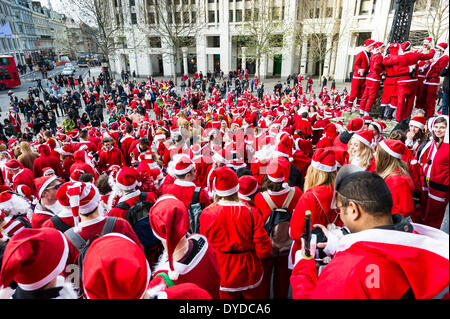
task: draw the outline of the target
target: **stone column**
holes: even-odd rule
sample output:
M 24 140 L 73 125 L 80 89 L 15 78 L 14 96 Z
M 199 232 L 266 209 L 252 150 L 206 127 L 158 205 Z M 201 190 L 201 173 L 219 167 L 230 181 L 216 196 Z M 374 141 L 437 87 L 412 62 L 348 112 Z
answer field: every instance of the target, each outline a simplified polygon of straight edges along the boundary
M 242 49 L 241 65 L 241 69 L 245 72 L 246 66 L 246 52 L 247 48 L 245 47 L 240 48 Z
M 304 41 L 302 47 L 300 66 L 300 68 L 302 76 L 306 75 L 308 73 L 307 70 L 307 56 L 308 50 L 307 41 Z
M 331 51 L 332 39 L 331 37 L 327 37 L 326 52 L 327 52 L 325 58 L 324 62 L 323 75 L 327 76 L 330 75 L 330 70 L 332 50 Z
M 188 75 L 188 49 L 187 47 L 183 47 L 182 50 L 183 57 L 183 61 L 184 75 Z

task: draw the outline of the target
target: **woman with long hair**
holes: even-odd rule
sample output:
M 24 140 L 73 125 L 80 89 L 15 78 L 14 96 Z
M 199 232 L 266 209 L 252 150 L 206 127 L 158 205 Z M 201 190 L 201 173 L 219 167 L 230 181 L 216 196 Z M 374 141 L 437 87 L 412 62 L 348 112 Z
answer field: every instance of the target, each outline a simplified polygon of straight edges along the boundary
M 353 135 L 348 144 L 349 162 L 351 164 L 356 165 L 364 169 L 364 170 L 374 172 L 375 168 L 374 152 L 372 147 L 373 139 L 373 135 L 372 131 L 368 130 L 364 130 L 358 132 Z
M 326 147 L 321 149 L 317 149 L 312 158 L 311 164 L 308 168 L 305 179 L 304 192 L 296 206 L 290 222 L 290 235 L 294 242 L 290 253 L 289 264 L 291 270 L 293 268 L 295 253 L 301 246 L 301 241 L 300 237 L 304 231 L 302 226 L 304 223 L 304 211 L 311 211 L 311 225 L 320 224 L 325 226 L 337 223 L 341 226 L 341 220 L 336 218 L 338 215 L 335 210 L 331 208 L 331 204 L 334 192 L 334 184 L 337 172 L 337 164 L 334 150 Z
M 429 143 L 430 145 L 427 149 L 425 155 L 428 161 L 423 165 L 425 180 L 425 188 L 427 188 L 428 194 L 424 219 L 424 224 L 434 227 L 439 228 L 442 222 L 446 206 L 449 201 L 449 117 L 445 115 L 441 115 L 436 118 L 432 126 L 433 138 Z
M 424 146 L 424 145 L 428 140 L 424 130 L 426 122 L 426 117 L 415 117 L 410 120 L 409 124 L 409 128 L 406 134 L 406 139 L 405 144 L 412 152 L 415 157 L 418 153 L 420 148 Z
M 414 204 L 413 197 L 415 188 L 409 173 L 407 163 L 401 159 L 411 154 L 408 149 L 401 141 L 395 140 L 387 140 L 379 142 L 375 157 L 377 174 L 381 176 L 385 181 L 391 193 L 393 201 L 392 214 L 400 214 L 407 217 L 414 213 Z
M 263 227 L 263 221 L 260 215 L 255 213 L 245 204 L 240 201 L 238 196 L 239 186 L 239 181 L 235 172 L 229 168 L 224 166 L 213 171 L 210 177 L 210 181 L 215 193 L 215 201 L 203 211 L 200 217 L 200 233 L 204 235 L 215 250 L 221 273 L 220 294 L 220 299 L 261 299 L 265 296 L 261 285 L 264 275 L 261 259 L 270 255 L 272 248 L 270 239 Z

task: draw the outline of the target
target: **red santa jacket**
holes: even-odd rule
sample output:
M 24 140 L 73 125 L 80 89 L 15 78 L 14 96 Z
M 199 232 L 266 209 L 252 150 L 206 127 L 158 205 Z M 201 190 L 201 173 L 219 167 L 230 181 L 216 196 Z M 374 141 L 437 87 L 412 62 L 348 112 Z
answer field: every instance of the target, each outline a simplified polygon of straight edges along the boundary
M 180 200 L 188 207 L 192 202 L 194 191 L 197 186 L 192 182 L 184 181 L 177 179 L 175 179 L 174 183 L 166 187 L 164 191 L 163 195 L 170 194 L 174 196 Z M 204 189 L 201 189 L 199 199 L 199 201 L 203 208 L 205 208 L 211 204 L 208 195 Z
M 410 82 L 417 81 L 417 77 L 412 78 L 409 72 L 413 71 L 412 70 L 412 66 L 416 65 L 419 60 L 424 60 L 431 59 L 436 51 L 432 50 L 428 53 L 412 52 L 408 52 L 404 54 L 397 57 L 397 63 L 394 67 L 395 72 L 402 76 L 398 76 L 398 82 Z
M 376 53 L 371 56 L 370 61 L 370 70 L 366 78 L 366 80 L 379 82 L 381 80 L 381 76 L 384 70 L 383 63 L 382 65 L 383 59 L 383 55 L 380 53 Z
M 34 160 L 33 165 L 33 173 L 35 178 L 43 177 L 43 168 L 49 167 L 53 169 L 58 177 L 63 177 L 63 171 L 62 167 L 61 162 L 58 157 L 54 156 L 50 154 L 50 148 L 43 146 L 40 149 L 40 157 Z
M 410 177 L 405 175 L 401 175 L 398 170 L 392 173 L 384 179 L 391 193 L 393 202 L 392 214 L 400 214 L 407 217 L 414 213 L 414 209 L 413 194 L 415 188 Z
M 328 265 L 324 267 L 319 278 L 314 260 L 301 259 L 294 267 L 291 278 L 293 298 L 304 299 L 401 299 L 410 288 L 415 299 L 448 298 L 449 265 L 448 252 L 448 235 L 438 230 L 423 225 L 413 224 L 414 233 L 403 232 L 398 230 L 380 229 L 375 228 L 344 236 L 337 243 L 338 248 L 335 256 Z
M 33 212 L 31 220 L 32 226 L 32 228 L 42 228 L 46 221 L 51 219 L 55 214 L 55 213 L 45 208 L 39 203 L 38 203 L 35 208 Z
M 440 82 L 440 77 L 439 75 L 442 69 L 448 66 L 449 62 L 449 56 L 446 54 L 442 55 L 437 61 L 431 63 L 425 78 L 424 83 L 425 84 L 438 86 Z
M 365 79 L 366 76 L 369 71 L 369 65 L 370 53 L 364 50 L 363 50 L 355 56 L 355 59 L 353 67 L 353 79 Z M 364 74 L 363 75 L 359 75 L 359 70 L 364 70 Z
M 179 274 L 178 279 L 173 281 L 175 285 L 183 283 L 194 283 L 199 287 L 206 290 L 214 299 L 219 299 L 220 277 L 220 271 L 215 252 L 211 245 L 208 242 L 205 236 L 198 234 L 194 234 L 188 237 L 189 245 L 188 251 L 182 259 L 173 262 L 174 268 Z M 163 283 L 163 278 L 159 276 L 155 277 L 158 273 L 165 272 L 167 275 L 169 271 L 169 264 L 166 257 L 160 263 L 156 265 L 152 274 L 154 279 L 149 283 L 150 293 L 160 284 Z
M 115 165 L 122 167 L 125 165 L 125 161 L 122 153 L 117 147 L 113 147 L 110 151 L 106 151 L 103 147 L 98 153 L 99 157 L 97 168 L 100 174 L 107 170 L 110 166 Z
M 254 201 L 255 205 L 260 211 L 262 215 L 263 221 L 266 222 L 270 215 L 272 210 L 269 205 L 264 198 L 263 193 L 258 193 L 255 197 Z M 274 203 L 280 209 L 289 194 L 290 187 L 286 187 L 280 191 L 276 192 L 269 190 L 266 191 Z M 295 192 L 288 209 L 292 214 L 298 201 L 303 193 L 298 187 L 295 187 Z
M 301 150 L 298 150 L 293 153 L 293 159 L 292 163 L 301 173 L 303 181 L 304 180 L 306 175 L 307 170 L 311 163 L 311 159 L 306 153 Z
M 130 148 L 133 143 L 135 140 L 135 138 L 130 135 L 126 134 L 121 140 L 121 150 L 123 154 L 127 166 L 129 166 L 131 165 L 131 161 Z
M 211 245 L 215 249 L 218 263 L 220 268 L 221 278 L 220 288 L 222 291 L 233 292 L 243 291 L 257 287 L 261 284 L 263 277 L 263 270 L 261 259 L 269 256 L 272 250 L 272 245 L 267 233 L 263 227 L 263 221 L 261 216 L 241 202 L 220 201 L 206 208 L 200 216 L 200 233 L 205 235 Z

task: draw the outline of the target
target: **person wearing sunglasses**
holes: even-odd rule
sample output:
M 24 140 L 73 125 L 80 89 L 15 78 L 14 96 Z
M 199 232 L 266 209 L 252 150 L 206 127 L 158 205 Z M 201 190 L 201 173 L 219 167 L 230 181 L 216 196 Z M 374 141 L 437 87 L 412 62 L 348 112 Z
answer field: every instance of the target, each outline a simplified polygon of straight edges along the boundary
M 448 234 L 434 228 L 414 223 L 399 214 L 392 214 L 393 199 L 386 183 L 379 175 L 372 172 L 363 171 L 355 165 L 345 165 L 337 174 L 334 188 L 335 192 L 332 203 L 332 208 L 338 208 L 340 218 L 350 233 L 345 235 L 334 230 L 318 225 L 327 237 L 327 242 L 317 244 L 318 249 L 325 247 L 324 252 L 333 259 L 322 269 L 319 277 L 314 258 L 315 252 L 312 246 L 310 257 L 305 254 L 305 241 L 302 237 L 302 249 L 296 252 L 296 261 L 291 278 L 293 298 L 330 299 L 389 299 L 414 298 L 419 299 L 448 298 L 449 262 Z
M 57 201 L 56 193 L 63 183 L 58 176 L 55 175 L 51 176 L 45 176 L 35 179 L 35 183 L 38 202 L 35 208 L 34 212 L 32 216 L 32 228 L 41 228 L 45 221 L 52 218 L 54 215 L 58 215 L 62 210 L 62 205 Z

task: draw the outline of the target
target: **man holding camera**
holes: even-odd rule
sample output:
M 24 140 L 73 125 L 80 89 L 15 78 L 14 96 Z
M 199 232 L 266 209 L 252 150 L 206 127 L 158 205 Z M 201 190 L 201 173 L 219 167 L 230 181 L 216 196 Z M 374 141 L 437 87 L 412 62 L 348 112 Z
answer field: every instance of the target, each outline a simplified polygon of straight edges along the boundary
M 360 299 L 364 298 L 383 299 L 415 298 L 419 299 L 440 298 L 448 298 L 449 266 L 449 258 L 448 235 L 441 231 L 424 225 L 414 224 L 400 215 L 391 215 L 393 201 L 389 190 L 383 179 L 374 173 L 360 171 L 352 165 L 342 167 L 336 178 L 333 204 L 339 209 L 340 218 L 351 234 L 344 235 L 343 229 L 327 229 L 321 225 L 313 225 L 320 227 L 327 239 L 325 243 L 316 244 L 329 256 L 334 256 L 330 263 L 323 267 L 319 277 L 314 258 L 315 252 L 313 246 L 309 257 L 305 252 L 305 240 L 302 239 L 303 249 L 296 253 L 296 260 L 291 279 L 294 298 Z

